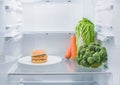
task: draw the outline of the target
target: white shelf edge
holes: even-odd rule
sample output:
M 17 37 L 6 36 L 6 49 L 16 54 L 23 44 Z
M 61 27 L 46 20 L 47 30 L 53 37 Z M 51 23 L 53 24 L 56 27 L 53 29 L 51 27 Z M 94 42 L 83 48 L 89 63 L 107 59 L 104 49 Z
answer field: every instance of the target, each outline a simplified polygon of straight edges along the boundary
M 107 6 L 98 6 L 97 8 L 97 5 L 95 10 L 98 11 L 104 11 L 113 10 L 114 9 L 114 5 L 111 5 Z
M 97 39 L 101 41 L 105 41 L 110 40 L 115 37 L 114 36 L 112 33 L 108 35 L 109 34 L 105 34 L 101 32 L 97 35 Z
M 37 83 L 41 84 L 50 83 L 62 83 L 60 84 L 64 83 L 68 83 L 77 84 L 79 83 L 80 84 L 84 84 L 88 83 L 86 84 L 90 83 L 88 84 L 93 83 L 91 84 L 96 83 L 98 82 L 94 81 L 26 81 L 22 80 L 24 81 L 19 82 L 24 84 L 31 83 Z
M 60 33 L 73 34 L 74 34 L 74 31 L 23 31 L 23 34 L 39 34 L 39 33 L 44 34 L 48 34 L 57 33 L 55 34 Z
M 22 26 L 23 24 L 21 21 L 20 23 L 9 25 L 5 26 L 8 27 L 13 27 Z
M 96 24 L 95 26 L 101 28 L 106 28 L 113 29 L 113 26 L 111 25 L 100 24 Z
M 4 37 L 7 38 L 11 38 L 21 35 L 21 32 L 15 32 L 17 33 L 13 33 L 5 34 Z

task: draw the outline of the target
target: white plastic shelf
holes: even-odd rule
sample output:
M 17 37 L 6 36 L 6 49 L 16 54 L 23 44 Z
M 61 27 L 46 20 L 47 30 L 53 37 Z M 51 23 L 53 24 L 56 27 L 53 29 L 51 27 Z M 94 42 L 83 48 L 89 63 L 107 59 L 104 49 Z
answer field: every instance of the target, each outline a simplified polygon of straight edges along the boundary
M 10 5 L 6 5 L 5 8 L 7 12 L 13 12 L 22 13 L 22 9 L 23 11 L 22 7 L 17 7 Z
M 108 72 L 82 72 L 78 71 L 70 72 L 69 71 L 66 66 L 66 64 L 65 66 L 63 61 L 62 63 L 59 63 L 62 65 L 58 67 L 62 70 L 60 70 L 56 69 L 56 68 L 53 68 L 51 72 L 50 69 L 44 69 L 44 71 L 35 71 L 35 68 L 34 71 L 28 70 L 24 70 L 20 68 L 19 67 L 17 64 L 13 66 L 10 72 L 9 70 L 8 77 L 8 81 L 9 85 L 38 85 L 42 84 L 47 85 L 74 85 L 72 84 L 76 85 L 80 84 L 85 85 L 112 85 L 112 73 Z M 55 72 L 55 69 L 57 70 Z M 57 64 L 56 67 L 58 66 Z
M 110 5 L 106 6 L 97 6 L 96 11 L 107 11 L 115 9 L 114 8 L 114 6 L 113 5 Z

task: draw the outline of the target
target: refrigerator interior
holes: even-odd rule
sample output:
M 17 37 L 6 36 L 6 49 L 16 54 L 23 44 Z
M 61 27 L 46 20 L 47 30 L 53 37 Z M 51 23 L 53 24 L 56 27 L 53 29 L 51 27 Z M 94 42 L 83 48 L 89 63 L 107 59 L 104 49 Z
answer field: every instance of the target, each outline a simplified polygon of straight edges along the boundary
M 47 84 L 55 85 L 59 85 L 57 84 L 64 85 L 82 85 L 119 85 L 119 59 L 114 58 L 119 56 L 119 52 L 118 52 L 120 48 L 119 39 L 119 19 L 116 18 L 118 18 L 120 13 L 119 10 L 119 0 L 114 1 L 114 11 L 113 9 L 114 14 L 112 14 L 112 11 L 104 11 L 104 6 L 103 8 L 103 12 L 97 12 L 95 8 L 96 8 L 96 0 L 20 0 L 16 0 L 18 6 L 16 9 L 12 8 L 8 9 L 9 5 L 10 1 L 14 2 L 15 0 L 8 0 L 8 2 L 3 1 L 5 0 L 0 0 L 0 35 L 1 39 L 0 56 L 0 83 L 3 85 L 49 85 Z M 34 68 L 30 69 L 19 65 L 16 61 L 21 57 L 29 56 L 32 50 L 37 49 L 45 49 L 48 54 L 48 55 L 52 55 L 59 56 L 59 57 L 64 58 L 64 54 L 66 50 L 67 46 L 70 41 L 69 42 L 70 35 L 74 33 L 75 27 L 79 20 L 83 18 L 83 17 L 87 17 L 88 18 L 94 22 L 96 26 L 96 31 L 100 32 L 99 39 L 101 39 L 108 50 L 109 56 L 108 65 L 109 69 L 108 72 L 88 72 L 87 73 L 85 69 L 78 69 L 78 67 L 73 61 L 71 66 L 71 62 L 67 62 L 63 59 L 63 61 L 57 65 L 53 65 L 53 69 L 49 68 L 42 68 L 42 70 Z M 111 2 L 110 6 L 113 1 L 114 0 L 106 0 L 106 2 Z M 110 42 L 107 42 L 106 38 L 110 37 Z M 99 25 L 105 25 L 101 28 L 98 28 L 101 26 Z M 10 12 L 11 10 L 16 11 L 18 12 Z M 101 34 L 102 35 L 106 36 L 101 38 Z M 7 8 L 5 11 L 4 7 Z M 114 19 L 111 17 L 114 16 Z M 103 22 L 100 21 L 103 20 Z M 105 0 L 100 0 L 103 1 Z M 98 9 L 99 11 L 99 6 Z M 101 16 L 104 15 L 106 16 Z

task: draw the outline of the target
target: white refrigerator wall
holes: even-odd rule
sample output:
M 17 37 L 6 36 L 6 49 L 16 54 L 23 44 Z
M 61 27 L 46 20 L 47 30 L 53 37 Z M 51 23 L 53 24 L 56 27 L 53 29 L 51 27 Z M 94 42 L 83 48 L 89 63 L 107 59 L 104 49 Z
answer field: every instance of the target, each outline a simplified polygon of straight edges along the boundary
M 112 56 L 110 60 L 111 62 L 111 68 L 114 68 L 112 69 L 119 72 L 120 70 L 120 68 L 118 68 L 120 64 L 119 58 L 120 59 L 119 57 L 120 53 L 120 0 L 115 0 L 114 14 L 113 17 L 114 15 L 113 27 L 114 27 L 113 31 L 115 38 L 115 48 L 113 49 L 113 53 L 111 54 Z
M 60 3 L 50 2 L 34 3 L 23 3 L 23 23 L 24 25 L 22 31 L 71 31 L 75 30 L 75 27 L 77 23 L 81 18 L 82 20 L 82 17 L 86 17 L 92 20 L 93 22 L 94 20 L 94 0 L 79 0 L 81 1 L 77 0 L 79 1 L 79 3 L 75 2 L 66 2 Z

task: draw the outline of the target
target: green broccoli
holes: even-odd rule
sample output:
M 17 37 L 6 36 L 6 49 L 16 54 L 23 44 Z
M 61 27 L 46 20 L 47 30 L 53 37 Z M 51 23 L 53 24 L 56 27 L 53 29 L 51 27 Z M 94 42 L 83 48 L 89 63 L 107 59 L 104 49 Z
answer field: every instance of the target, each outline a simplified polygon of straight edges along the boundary
M 86 44 L 84 44 L 83 47 L 86 48 L 89 46 Z
M 80 54 L 83 55 L 85 54 L 86 49 L 84 48 L 80 50 Z
M 76 57 L 77 63 L 81 63 L 80 62 L 82 59 L 82 55 Z
M 83 59 L 85 60 L 90 56 L 85 55 L 83 55 Z
M 105 47 L 102 47 L 101 51 L 103 52 L 103 56 L 107 56 L 107 52 Z
M 76 59 L 77 63 L 82 66 L 87 67 L 96 68 L 102 65 L 102 63 L 106 62 L 107 60 L 107 52 L 105 47 L 103 47 L 99 44 L 92 43 L 88 45 L 86 45 L 86 44 L 82 46 L 79 47 L 78 55 Z
M 79 50 L 81 50 L 85 47 L 81 46 L 80 45 Z
M 90 52 L 91 51 L 87 48 L 86 47 L 86 52 Z
M 91 64 L 95 62 L 94 58 L 92 57 L 88 57 L 87 60 L 88 63 Z
M 83 48 L 83 46 L 80 46 L 78 52 L 78 56 L 79 56 L 81 51 Z
M 93 57 L 95 61 L 96 62 L 100 62 L 101 60 L 100 54 L 97 52 L 94 54 L 93 53 Z
M 103 47 L 102 47 L 99 53 L 101 58 L 101 61 L 106 62 L 107 60 L 107 53 L 105 48 Z
M 92 51 L 90 52 L 92 56 L 95 52 L 93 51 Z
M 95 52 L 99 52 L 101 49 L 99 46 L 95 46 Z
M 106 57 L 104 57 L 102 61 L 105 62 L 106 62 L 108 58 Z
M 94 51 L 95 47 L 93 44 L 90 44 L 88 47 L 90 51 Z
M 95 46 L 97 44 L 93 42 L 94 43 L 89 44 Z
M 101 45 L 97 43 L 96 46 L 102 47 L 101 46 Z
M 91 65 L 91 68 L 97 68 L 103 64 L 100 62 L 99 63 L 95 63 Z
M 89 67 L 90 65 L 86 60 L 82 60 L 80 63 L 82 66 Z

